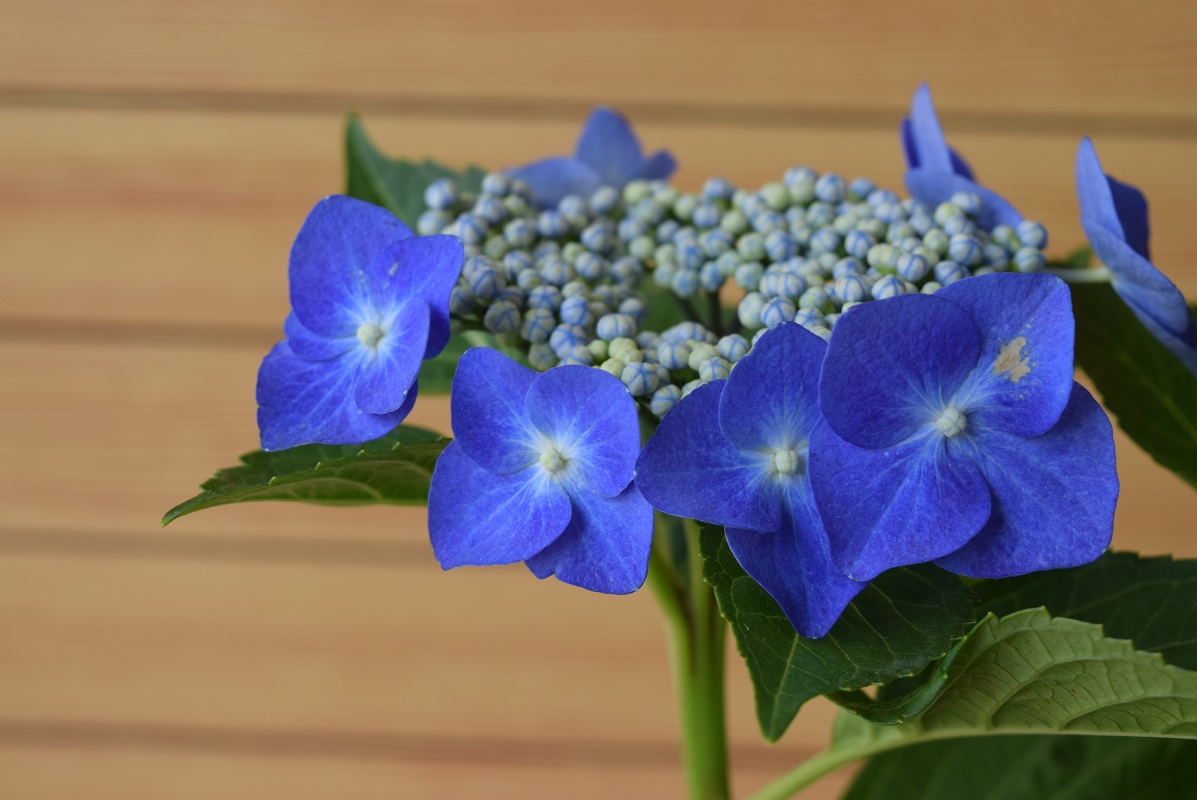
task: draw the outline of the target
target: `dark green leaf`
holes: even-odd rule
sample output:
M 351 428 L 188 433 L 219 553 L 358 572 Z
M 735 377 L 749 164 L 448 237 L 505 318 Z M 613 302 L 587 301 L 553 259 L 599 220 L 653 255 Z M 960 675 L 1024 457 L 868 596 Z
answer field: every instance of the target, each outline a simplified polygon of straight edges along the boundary
M 401 426 L 385 437 L 359 445 L 307 445 L 271 453 L 255 451 L 242 456 L 240 466 L 220 470 L 200 487 L 205 491 L 169 510 L 162 520 L 164 525 L 194 511 L 233 503 L 269 500 L 288 500 L 330 505 L 356 505 L 382 503 L 405 505 L 425 504 L 434 464 L 448 442 L 434 432 L 415 427 Z
M 1193 764 L 1197 757 L 1197 742 L 1165 739 L 1137 739 L 1122 737 L 1028 736 L 1019 735 L 929 742 L 875 756 L 859 775 L 843 800 L 1127 800 L 1184 800 L 1197 797 L 1197 783 L 1193 779 Z
M 347 195 L 385 207 L 414 229 L 424 208 L 423 195 L 426 187 L 435 180 L 442 178 L 452 178 L 463 191 L 479 192 L 485 171 L 476 166 L 468 166 L 462 173 L 430 160 L 419 162 L 389 159 L 376 149 L 370 141 L 356 115 L 349 115 L 345 129 L 346 189 Z
M 1152 336 L 1107 284 L 1075 284 L 1071 287 L 1076 326 L 1076 360 L 1095 385 L 1106 407 L 1130 437 L 1159 463 L 1197 487 L 1197 378 L 1163 345 Z
M 892 570 L 879 577 L 855 599 L 829 634 L 820 640 L 799 637 L 776 602 L 744 572 L 731 553 L 721 529 L 704 527 L 701 539 L 705 578 L 714 587 L 722 613 L 729 621 L 753 681 L 758 719 L 764 736 L 772 742 L 781 736 L 801 706 L 815 695 L 863 687 L 919 672 L 930 662 L 942 656 L 972 625 L 971 595 L 958 578 L 930 564 Z
M 1142 558 L 1130 552 L 1108 552 L 1096 562 L 1078 568 L 1042 572 L 1015 578 L 977 582 L 972 586 L 980 599 L 980 612 L 1004 616 L 1025 608 L 1043 606 L 1054 616 L 1067 617 L 1102 625 L 1108 637 L 1131 640 L 1137 649 L 1160 653 L 1170 664 L 1197 671 L 1197 560 L 1174 560 L 1169 557 Z

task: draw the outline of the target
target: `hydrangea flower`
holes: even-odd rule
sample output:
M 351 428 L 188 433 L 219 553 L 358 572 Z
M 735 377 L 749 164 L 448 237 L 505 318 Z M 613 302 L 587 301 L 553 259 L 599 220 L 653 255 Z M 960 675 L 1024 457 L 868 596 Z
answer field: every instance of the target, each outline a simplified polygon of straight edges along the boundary
M 627 120 L 616 111 L 598 106 L 590 115 L 583 129 L 573 157 L 551 157 L 508 171 L 512 176 L 525 182 L 531 189 L 535 202 L 542 208 L 554 208 L 567 194 L 587 197 L 602 186 L 621 188 L 631 180 L 665 180 L 676 168 L 675 160 L 668 151 L 660 151 L 645 159 L 640 143 Z
M 463 249 L 459 239 L 444 235 L 415 237 L 407 226 L 385 209 L 344 196 L 330 196 L 318 202 L 304 222 L 291 250 L 289 273 L 292 310 L 284 326 L 286 337 L 263 359 L 257 383 L 258 420 L 263 450 L 271 451 L 309 443 L 348 444 L 366 441 L 388 433 L 408 414 L 416 398 L 415 380 L 422 360 L 439 354 L 449 338 L 448 301 L 462 267 Z
M 637 590 L 646 579 L 654 512 L 632 482 L 640 435 L 636 406 L 619 379 L 593 367 L 561 366 L 537 374 L 492 349 L 476 348 L 463 354 L 454 377 L 451 398 L 452 427 L 456 436 L 437 461 L 429 493 L 429 524 L 433 549 L 443 568 L 524 562 L 539 579 L 555 574 L 559 580 L 598 592 L 622 594 Z
M 829 345 L 820 380 L 820 403 L 827 425 L 816 429 L 811 439 L 811 480 L 836 565 L 847 575 L 865 581 L 894 566 L 930 561 L 967 577 L 996 578 L 1087 563 L 1099 557 L 1110 541 L 1118 485 L 1110 421 L 1087 391 L 1072 380 L 1074 327 L 1068 289 L 1058 277 L 1042 274 L 995 273 L 961 280 L 930 295 L 907 295 L 855 307 L 840 319 Z
M 678 402 L 663 419 L 637 461 L 636 483 L 652 505 L 665 512 L 725 526 L 729 547 L 744 569 L 778 602 L 797 631 L 807 637 L 825 636 L 848 603 L 866 584 L 844 577 L 833 564 L 827 537 L 812 496 L 807 467 L 808 449 L 813 431 L 824 425 L 818 406 L 817 384 L 826 344 L 818 335 L 788 321 L 763 334 L 752 351 L 738 362 L 728 378 L 702 385 Z
M 1076 181 L 1082 226 L 1094 252 L 1110 271 L 1112 287 L 1151 333 L 1171 350 L 1192 372 L 1197 373 L 1194 323 L 1183 296 L 1177 287 L 1151 263 L 1148 245 L 1149 233 L 1147 201 L 1140 191 L 1105 174 L 1091 141 L 1085 137 L 1079 146 L 1076 161 Z
M 906 188 L 916 200 L 932 208 L 949 200 L 956 192 L 974 193 L 981 197 L 982 202 L 977 221 L 984 230 L 991 230 L 1000 223 L 1014 227 L 1024 219 L 1011 204 L 999 195 L 976 182 L 972 171 L 964 159 L 948 146 L 933 105 L 929 87 L 924 83 L 916 91 L 912 101 L 910 117 L 903 120 L 901 127 L 902 142 L 908 168 L 905 177 Z

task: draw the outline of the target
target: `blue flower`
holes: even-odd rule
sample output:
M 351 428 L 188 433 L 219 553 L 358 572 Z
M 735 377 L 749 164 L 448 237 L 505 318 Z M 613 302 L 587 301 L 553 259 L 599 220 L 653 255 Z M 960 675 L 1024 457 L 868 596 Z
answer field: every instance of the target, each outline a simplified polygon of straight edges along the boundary
M 1010 203 L 993 191 L 978 184 L 968 164 L 947 144 L 934 107 L 928 85 L 922 84 L 913 97 L 910 117 L 903 120 L 901 127 L 902 142 L 908 168 L 905 177 L 907 189 L 915 199 L 933 209 L 948 200 L 957 192 L 976 193 L 983 201 L 977 217 L 979 226 L 989 231 L 999 224 L 1015 226 L 1024 219 Z
M 837 566 L 847 575 L 865 581 L 892 567 L 928 561 L 970 577 L 995 578 L 1084 564 L 1096 559 L 1109 543 L 1118 488 L 1111 424 L 1096 401 L 1072 379 L 1074 326 L 1068 289 L 1061 280 L 1046 274 L 996 273 L 960 280 L 931 295 L 906 295 L 855 307 L 841 317 L 831 338 L 820 380 L 820 403 L 827 424 L 812 435 L 811 481 Z
M 632 482 L 635 460 L 639 450 L 639 425 L 635 404 L 618 378 L 592 367 L 560 366 L 539 374 L 488 348 L 475 348 L 463 354 L 454 377 L 451 398 L 452 425 L 456 437 L 437 461 L 429 493 L 429 525 L 433 549 L 443 568 L 524 562 L 539 579 L 555 574 L 559 580 L 599 592 L 622 595 L 636 590 L 646 578 L 654 514 Z
M 333 195 L 318 202 L 305 221 L 292 247 L 289 270 L 292 311 L 283 327 L 286 337 L 263 360 L 257 382 L 258 420 L 263 450 L 271 451 L 309 443 L 347 444 L 367 441 L 387 433 L 407 415 L 416 399 L 415 383 L 421 360 L 439 354 L 449 338 L 448 300 L 462 267 L 463 247 L 457 238 L 443 235 L 416 237 L 403 223 L 383 208 L 347 197 Z
M 509 174 L 525 182 L 531 189 L 535 201 L 541 208 L 554 208 L 567 194 L 587 197 L 602 186 L 621 188 L 630 181 L 637 179 L 667 179 L 676 169 L 675 159 L 666 151 L 659 151 L 650 157 L 644 158 L 640 143 L 627 120 L 620 114 L 608 108 L 598 107 L 590 115 L 581 134 L 573 157 L 553 157 L 509 170 Z
M 1151 263 L 1148 246 L 1149 232 L 1147 203 L 1142 193 L 1134 187 L 1120 182 L 1104 173 L 1091 141 L 1085 137 L 1079 146 L 1076 161 L 1076 180 L 1082 227 L 1095 253 L 1110 271 L 1112 287 L 1151 333 L 1164 344 L 1193 372 L 1197 373 L 1194 323 L 1184 298 L 1178 288 Z
M 806 463 L 812 432 L 825 425 L 818 408 L 817 381 L 826 345 L 820 337 L 793 323 L 781 323 L 760 338 L 753 350 L 738 362 L 728 378 L 700 386 L 669 410 L 637 461 L 636 482 L 650 503 L 664 512 L 726 526 L 727 542 L 742 567 L 778 602 L 800 635 L 823 637 L 865 584 L 842 576 L 832 562 L 827 535 L 813 501 Z

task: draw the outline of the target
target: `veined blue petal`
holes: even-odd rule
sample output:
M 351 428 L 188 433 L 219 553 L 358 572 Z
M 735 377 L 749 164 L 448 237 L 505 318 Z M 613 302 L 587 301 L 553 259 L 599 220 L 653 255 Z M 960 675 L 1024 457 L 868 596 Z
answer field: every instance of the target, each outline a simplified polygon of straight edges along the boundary
M 568 466 L 561 476 L 569 484 L 575 484 L 605 497 L 613 497 L 622 493 L 632 479 L 640 445 L 639 421 L 634 401 L 621 380 L 602 370 L 576 365 L 554 367 L 536 378 L 525 395 L 528 420 L 567 462 Z
M 949 149 L 935 110 L 929 87 L 925 84 L 921 84 L 913 96 L 910 115 L 911 145 L 907 150 L 914 153 L 916 166 L 930 172 L 954 173 Z
M 395 303 L 407 303 L 416 298 L 422 299 L 428 306 L 430 314 L 426 348 L 422 354 L 422 358 L 432 358 L 442 351 L 450 335 L 448 306 L 450 295 L 462 270 L 464 255 L 463 246 L 459 238 L 445 234 L 409 238 L 401 241 L 379 256 L 384 259 L 383 269 L 391 277 L 385 292 Z
M 1057 425 L 1041 436 L 1025 438 L 996 431 L 986 431 L 975 438 L 975 459 L 993 493 L 993 509 L 989 521 L 977 536 L 958 550 L 936 561 L 941 567 L 974 578 L 999 578 L 1041 570 L 1073 567 L 1093 561 L 1108 547 L 1112 534 L 1114 509 L 1119 489 L 1111 424 L 1102 409 L 1083 387 L 1074 383 L 1069 403 Z
M 297 357 L 285 340 L 277 344 L 265 358 L 259 371 L 257 387 L 258 417 L 262 448 L 268 452 L 310 443 L 347 444 L 369 441 L 389 432 L 406 417 L 415 401 L 417 393 L 414 386 L 400 408 L 386 414 L 370 414 L 360 408 L 354 398 L 354 387 L 360 359 L 355 354 L 324 361 L 310 361 Z
M 679 517 L 696 519 L 716 524 L 765 531 L 776 530 L 781 523 L 781 501 L 777 482 L 769 473 L 770 459 L 764 454 L 736 447 L 720 432 L 719 419 L 720 394 L 728 382 L 719 380 L 700 386 L 673 406 L 661 420 L 656 431 L 644 447 L 636 464 L 636 484 L 649 502 L 659 510 Z M 743 412 L 747 417 L 755 413 L 750 409 Z
M 633 179 L 654 180 L 666 180 L 673 174 L 677 166 L 676 161 L 670 152 L 662 150 L 655 153 L 647 159 L 632 177 Z
M 627 594 L 639 588 L 646 578 L 653 531 L 653 510 L 636 489 L 635 484 L 629 484 L 623 492 L 614 497 L 605 497 L 589 492 L 571 493 L 572 516 L 565 532 L 541 551 L 527 560 L 528 567 L 540 579 L 554 574 L 561 581 L 594 591 L 610 594 Z
M 421 363 L 429 328 L 429 307 L 422 298 L 415 297 L 400 307 L 389 327 L 373 347 L 363 344 L 355 390 L 355 400 L 364 412 L 376 414 L 391 412 L 404 403 L 408 390 L 415 382 Z
M 912 169 L 921 166 L 915 146 L 913 128 L 910 118 L 903 118 L 900 131 L 904 153 L 908 168 Z M 949 156 L 953 172 L 971 181 L 975 180 L 974 173 L 964 158 L 956 151 L 949 147 Z
M 502 564 L 525 560 L 540 552 L 566 530 L 571 517 L 570 501 L 560 484 L 546 477 L 538 465 L 519 472 L 500 474 L 490 472 L 471 459 L 457 441 L 452 441 L 437 460 L 431 484 L 428 502 L 428 521 L 432 545 L 439 563 L 446 569 L 464 565 Z
M 827 535 L 814 504 L 807 480 L 793 481 L 779 529 L 767 532 L 729 527 L 726 531 L 729 547 L 744 570 L 777 601 L 798 633 L 804 637 L 818 638 L 827 634 L 848 604 L 868 584 L 845 577 L 832 562 Z
M 718 426 L 733 445 L 746 451 L 786 446 L 790 449 L 807 444 L 810 433 L 820 416 L 818 397 L 819 376 L 827 346 L 823 339 L 797 324 L 786 322 L 767 331 L 747 355 L 739 361 L 731 372 L 719 402 Z M 756 527 L 748 524 L 737 524 L 738 527 Z
M 303 326 L 294 313 L 290 313 L 284 323 L 284 332 L 291 350 L 302 358 L 313 361 L 324 361 L 340 357 L 359 346 L 360 342 L 356 335 L 332 339 L 319 336 Z
M 832 559 L 843 574 L 858 581 L 868 581 L 889 568 L 928 561 L 958 550 L 982 529 L 990 514 L 990 490 L 980 472 L 963 449 L 935 433 L 885 449 L 865 450 L 838 438 L 825 423 L 817 426 L 811 442 L 810 476 L 813 493 L 828 536 Z
M 575 156 L 580 161 L 588 165 L 597 173 L 603 184 L 621 187 L 638 173 L 644 163 L 641 145 L 627 120 L 619 113 L 604 107 L 597 107 L 591 113 L 580 135 L 576 148 Z
M 300 322 L 313 333 L 330 338 L 343 338 L 354 334 L 364 315 L 373 306 L 373 299 L 382 296 L 387 274 L 380 266 L 378 256 L 400 240 L 411 236 L 412 232 L 393 214 L 375 205 L 344 196 L 330 196 L 319 201 L 305 220 L 292 247 L 289 270 L 292 307 Z
M 924 426 L 930 426 L 975 369 L 981 350 L 981 334 L 969 314 L 956 304 L 933 295 L 912 294 L 856 306 L 838 320 L 825 356 L 819 385 L 820 405 L 824 417 L 837 435 L 862 448 L 890 448 L 907 439 Z
M 535 202 L 539 208 L 554 208 L 565 196 L 573 194 L 586 197 L 602 186 L 604 182 L 597 171 L 586 163 L 576 158 L 568 157 L 554 157 L 535 162 L 521 167 L 508 170 L 508 174 L 524 182 L 530 187 Z
M 1150 260 L 1149 243 L 1149 223 L 1147 203 L 1144 195 L 1135 187 L 1121 182 L 1107 175 L 1106 179 L 1108 183 L 1117 215 L 1121 224 L 1126 242 L 1144 259 Z
M 1072 392 L 1074 325 L 1070 293 L 1065 283 L 1055 276 L 1044 274 L 994 273 L 955 282 L 938 291 L 935 296 L 953 301 L 968 312 L 982 333 L 983 342 L 977 370 L 961 393 L 959 405 L 967 409 L 970 425 L 995 428 L 1023 436 L 1040 435 L 1056 424 Z
M 451 413 L 453 433 L 467 455 L 481 466 L 491 471 L 506 473 L 521 470 L 535 463 L 538 458 L 536 433 L 527 415 L 525 397 L 538 373 L 524 367 L 493 349 L 481 347 L 468 350 L 460 359 L 453 379 L 451 393 Z

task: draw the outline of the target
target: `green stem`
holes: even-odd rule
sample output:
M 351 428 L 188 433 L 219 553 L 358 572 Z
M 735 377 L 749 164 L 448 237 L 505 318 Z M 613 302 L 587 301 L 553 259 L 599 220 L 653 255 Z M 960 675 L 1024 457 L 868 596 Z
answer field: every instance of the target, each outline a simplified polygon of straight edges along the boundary
M 665 614 L 671 664 L 676 683 L 682 720 L 683 757 L 691 800 L 728 800 L 730 796 L 724 705 L 724 649 L 726 626 L 718 611 L 713 591 L 702 579 L 697 527 L 687 521 L 686 532 L 687 546 L 686 574 L 680 575 L 658 547 L 654 547 L 649 566 L 649 583 Z
M 1056 267 L 1048 265 L 1044 272 L 1055 275 L 1068 283 L 1079 284 L 1109 283 L 1112 277 L 1110 271 L 1105 266 L 1080 268 L 1068 267 Z

